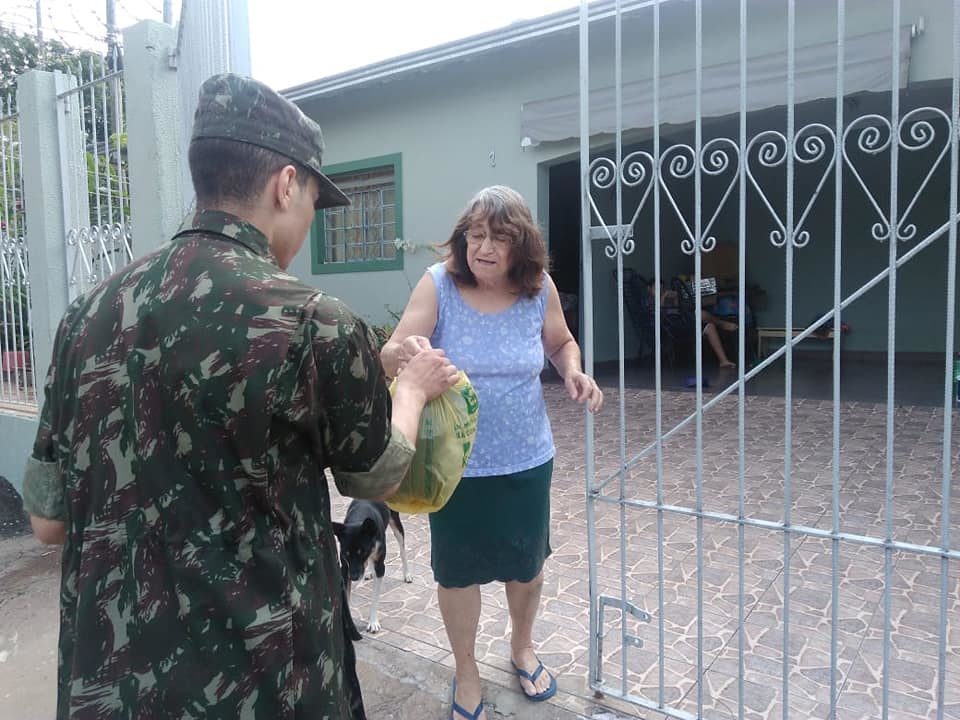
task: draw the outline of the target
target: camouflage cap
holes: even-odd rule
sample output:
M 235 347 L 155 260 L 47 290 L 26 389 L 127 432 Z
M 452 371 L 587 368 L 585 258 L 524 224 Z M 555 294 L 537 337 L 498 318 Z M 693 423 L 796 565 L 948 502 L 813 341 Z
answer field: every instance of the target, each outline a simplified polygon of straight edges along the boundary
M 321 128 L 294 104 L 261 82 L 235 74 L 228 73 L 211 76 L 200 87 L 198 106 L 195 115 L 191 141 L 204 138 L 225 139 L 266 148 L 299 162 L 314 172 L 321 187 L 316 209 L 350 204 L 350 199 L 320 170 L 324 145 Z

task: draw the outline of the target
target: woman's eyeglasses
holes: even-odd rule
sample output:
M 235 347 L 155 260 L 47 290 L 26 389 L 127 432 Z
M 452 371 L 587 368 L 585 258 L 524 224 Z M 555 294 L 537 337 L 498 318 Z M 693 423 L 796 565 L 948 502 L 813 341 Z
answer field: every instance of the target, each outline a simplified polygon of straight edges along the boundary
M 481 246 L 485 240 L 490 239 L 495 248 L 507 248 L 512 242 L 512 238 L 506 234 L 495 234 L 489 235 L 482 231 L 471 230 L 464 233 L 464 236 L 469 245 Z

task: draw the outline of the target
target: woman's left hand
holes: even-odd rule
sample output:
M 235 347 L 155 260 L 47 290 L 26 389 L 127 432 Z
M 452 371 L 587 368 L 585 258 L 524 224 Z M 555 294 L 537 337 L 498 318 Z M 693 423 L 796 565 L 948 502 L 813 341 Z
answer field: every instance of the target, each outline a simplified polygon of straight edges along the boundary
M 586 402 L 590 412 L 595 413 L 602 407 L 603 401 L 603 394 L 595 380 L 585 373 L 578 371 L 574 371 L 565 377 L 565 385 L 571 398 L 577 402 L 582 403 Z

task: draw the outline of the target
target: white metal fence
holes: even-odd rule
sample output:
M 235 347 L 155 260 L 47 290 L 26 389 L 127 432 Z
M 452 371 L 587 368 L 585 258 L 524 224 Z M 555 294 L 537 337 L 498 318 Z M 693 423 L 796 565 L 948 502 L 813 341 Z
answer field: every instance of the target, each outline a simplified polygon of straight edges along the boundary
M 69 88 L 57 95 L 61 153 L 64 165 L 66 234 L 70 295 L 73 299 L 132 260 L 129 180 L 126 162 L 126 132 L 124 110 L 122 55 L 115 47 L 109 56 L 91 60 L 77 67 Z M 70 187 L 81 178 L 81 187 Z
M 0 191 L 2 195 L 0 245 L 0 352 L 0 412 L 37 414 L 34 369 L 41 373 L 49 360 L 51 328 L 68 303 L 128 263 L 133 255 L 131 198 L 127 150 L 128 117 L 124 79 L 136 75 L 130 82 L 150 104 L 137 105 L 144 113 L 128 115 L 133 120 L 141 189 L 160 186 L 178 154 L 176 143 L 162 144 L 151 134 L 156 125 L 184 125 L 169 135 L 188 138 L 198 86 L 208 75 L 232 69 L 250 73 L 245 0 L 219 0 L 215 3 L 184 3 L 178 47 L 169 45 L 163 30 L 139 24 L 131 35 L 138 45 L 132 51 L 131 72 L 124 73 L 124 55 L 115 44 L 103 58 L 83 52 L 81 62 L 66 73 L 28 79 L 29 99 L 36 92 L 41 102 L 17 118 L 14 98 L 0 98 Z M 30 212 L 37 212 L 37 233 L 27 241 L 21 168 L 27 169 Z M 184 103 L 183 117 L 158 117 L 177 104 L 166 86 L 174 69 Z M 166 216 L 150 212 L 150 203 L 161 204 L 147 189 L 139 208 L 146 218 Z M 157 225 L 148 221 L 142 250 L 156 244 Z M 35 111 L 42 116 L 53 109 L 56 113 L 55 125 L 32 116 Z M 164 210 L 179 216 L 178 202 L 163 199 Z M 33 298 L 31 302 L 31 279 L 27 248 L 34 254 Z M 20 122 L 31 129 L 21 150 Z M 62 224 L 49 219 L 51 209 L 62 216 Z M 162 161 L 152 167 L 147 159 L 160 155 Z M 160 52 L 163 72 L 155 76 Z M 60 154 L 47 151 L 52 145 Z
M 846 101 L 847 0 L 802 5 L 836 24 L 834 98 L 822 121 L 798 123 L 797 78 L 810 68 L 797 63 L 797 0 L 783 2 L 786 51 L 783 89 L 787 103 L 771 128 L 748 113 L 749 11 L 764 4 L 724 3 L 739 14 L 739 133 L 711 136 L 704 110 L 704 8 L 708 1 L 613 2 L 614 140 L 612 148 L 590 148 L 592 84 L 596 79 L 589 4 L 580 3 L 580 115 L 585 346 L 588 367 L 592 367 L 594 240 L 601 237 L 617 278 L 619 361 L 619 431 L 616 470 L 600 472 L 592 419 L 587 418 L 587 479 L 591 606 L 591 688 L 673 717 L 868 717 L 867 711 L 839 713 L 838 699 L 849 668 L 842 653 L 841 567 L 865 547 L 881 554 L 876 662 L 878 718 L 896 717 L 904 708 L 892 655 L 902 611 L 894 609 L 895 567 L 898 557 L 929 560 L 939 578 L 928 606 L 909 610 L 934 617 L 926 655 L 936 667 L 929 693 L 938 720 L 948 714 L 948 658 L 955 657 L 958 605 L 952 507 L 955 319 L 958 216 L 958 106 L 960 102 L 960 2 L 952 1 L 951 57 L 938 104 L 919 104 L 903 91 L 903 9 L 901 0 L 875 4 L 890 16 L 888 68 L 891 81 L 879 112 L 853 112 Z M 675 241 L 692 261 L 695 287 L 702 281 L 702 260 L 716 249 L 721 234 L 733 239 L 738 252 L 738 368 L 729 385 L 705 398 L 702 334 L 695 332 L 695 410 L 682 419 L 666 421 L 663 412 L 662 329 L 655 319 L 656 441 L 632 447 L 625 380 L 624 261 L 642 247 L 653 259 L 654 287 L 661 287 L 663 249 Z M 886 395 L 880 456 L 877 522 L 866 531 L 854 530 L 840 491 L 852 470 L 842 463 L 841 332 L 832 336 L 832 410 L 824 412 L 817 425 L 831 428 L 831 480 L 824 523 L 807 524 L 797 511 L 803 465 L 794 454 L 797 432 L 793 386 L 796 346 L 875 288 L 885 286 L 886 320 Z M 915 489 L 930 498 L 939 531 L 919 540 L 898 535 L 895 499 L 905 483 L 902 457 L 911 451 L 897 442 L 897 273 L 935 243 L 945 249 L 946 267 L 928 282 L 945 307 L 942 425 L 937 428 L 941 459 L 936 483 Z M 749 506 L 749 432 L 770 432 L 747 426 L 747 382 L 781 363 L 784 375 L 782 457 L 778 519 L 762 516 Z M 766 661 L 780 666 L 774 704 L 758 715 L 749 705 L 744 679 L 753 660 L 745 620 L 752 608 L 747 577 L 756 570 L 746 548 L 748 536 L 767 538 L 781 577 L 772 627 L 779 646 Z M 785 345 L 749 368 L 746 304 L 746 254 L 755 243 L 767 243 L 781 254 L 776 272 L 783 276 Z M 831 566 L 820 590 L 828 640 L 819 671 L 820 689 L 799 675 L 795 639 L 809 630 L 792 612 L 797 580 L 792 566 L 799 545 L 810 538 L 827 543 Z M 727 692 L 709 686 L 705 629 L 718 593 L 707 588 L 706 550 L 717 526 L 735 531 L 736 589 L 720 598 L 722 607 L 737 614 L 729 639 L 736 655 Z M 690 521 L 692 610 L 695 626 L 687 656 L 694 664 L 680 702 L 671 699 L 680 682 L 670 669 L 672 608 L 665 592 L 667 525 Z M 632 149 L 623 136 L 639 125 L 625 126 L 623 66 L 625 5 L 649 20 L 652 120 L 650 149 Z M 691 143 L 677 142 L 662 127 L 661 109 L 679 90 L 661 85 L 662 33 L 679 27 L 680 5 L 689 10 L 686 40 L 695 62 Z M 726 448 L 738 468 L 728 478 L 733 511 L 716 511 L 705 488 L 705 415 L 736 396 L 738 446 Z M 832 307 L 813 322 L 795 323 L 795 268 L 801 254 L 818 242 L 833 244 L 832 263 L 817 270 L 832 288 Z M 631 544 L 643 522 L 656 524 L 657 542 L 655 593 L 644 607 L 629 560 L 640 551 Z M 851 290 L 845 284 L 845 241 L 868 237 L 886 260 L 877 273 Z M 664 448 L 678 437 L 687 437 L 689 455 L 682 478 L 665 472 Z M 832 200 L 833 227 L 820 238 L 807 226 L 812 206 Z M 671 502 L 668 485 L 689 482 L 689 501 Z M 804 693 L 820 704 L 815 714 L 798 709 L 797 696 Z M 866 205 L 854 232 L 846 233 L 855 203 Z M 693 293 L 693 318 L 701 318 L 702 295 Z M 655 292 L 653 318 L 662 318 L 661 293 Z M 667 222 L 680 234 L 663 235 Z M 663 25 L 666 7 L 677 12 Z M 925 201 L 924 218 L 916 210 Z
M 30 283 L 28 254 L 25 238 L 25 211 L 21 168 L 22 162 L 20 143 L 20 118 L 14 107 L 13 98 L 0 96 L 0 209 L 0 405 L 14 410 L 25 409 L 29 411 L 35 406 L 36 397 L 33 367 Z

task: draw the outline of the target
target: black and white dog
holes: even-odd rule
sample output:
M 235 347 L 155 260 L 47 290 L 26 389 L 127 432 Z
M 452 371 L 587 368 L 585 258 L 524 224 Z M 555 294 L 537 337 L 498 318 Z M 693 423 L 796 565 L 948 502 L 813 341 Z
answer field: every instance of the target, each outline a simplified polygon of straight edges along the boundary
M 386 542 L 386 530 L 388 525 L 393 531 L 399 545 L 404 581 L 408 583 L 412 582 L 412 577 L 409 573 L 404 540 L 404 530 L 398 513 L 390 509 L 385 503 L 365 500 L 353 500 L 349 506 L 343 523 L 333 522 L 334 532 L 339 541 L 341 570 L 345 580 L 347 598 L 349 602 L 352 582 L 359 581 L 362 574 L 365 579 L 375 576 L 367 629 L 368 632 L 375 633 L 382 629 L 377 617 L 382 579 L 385 572 Z

